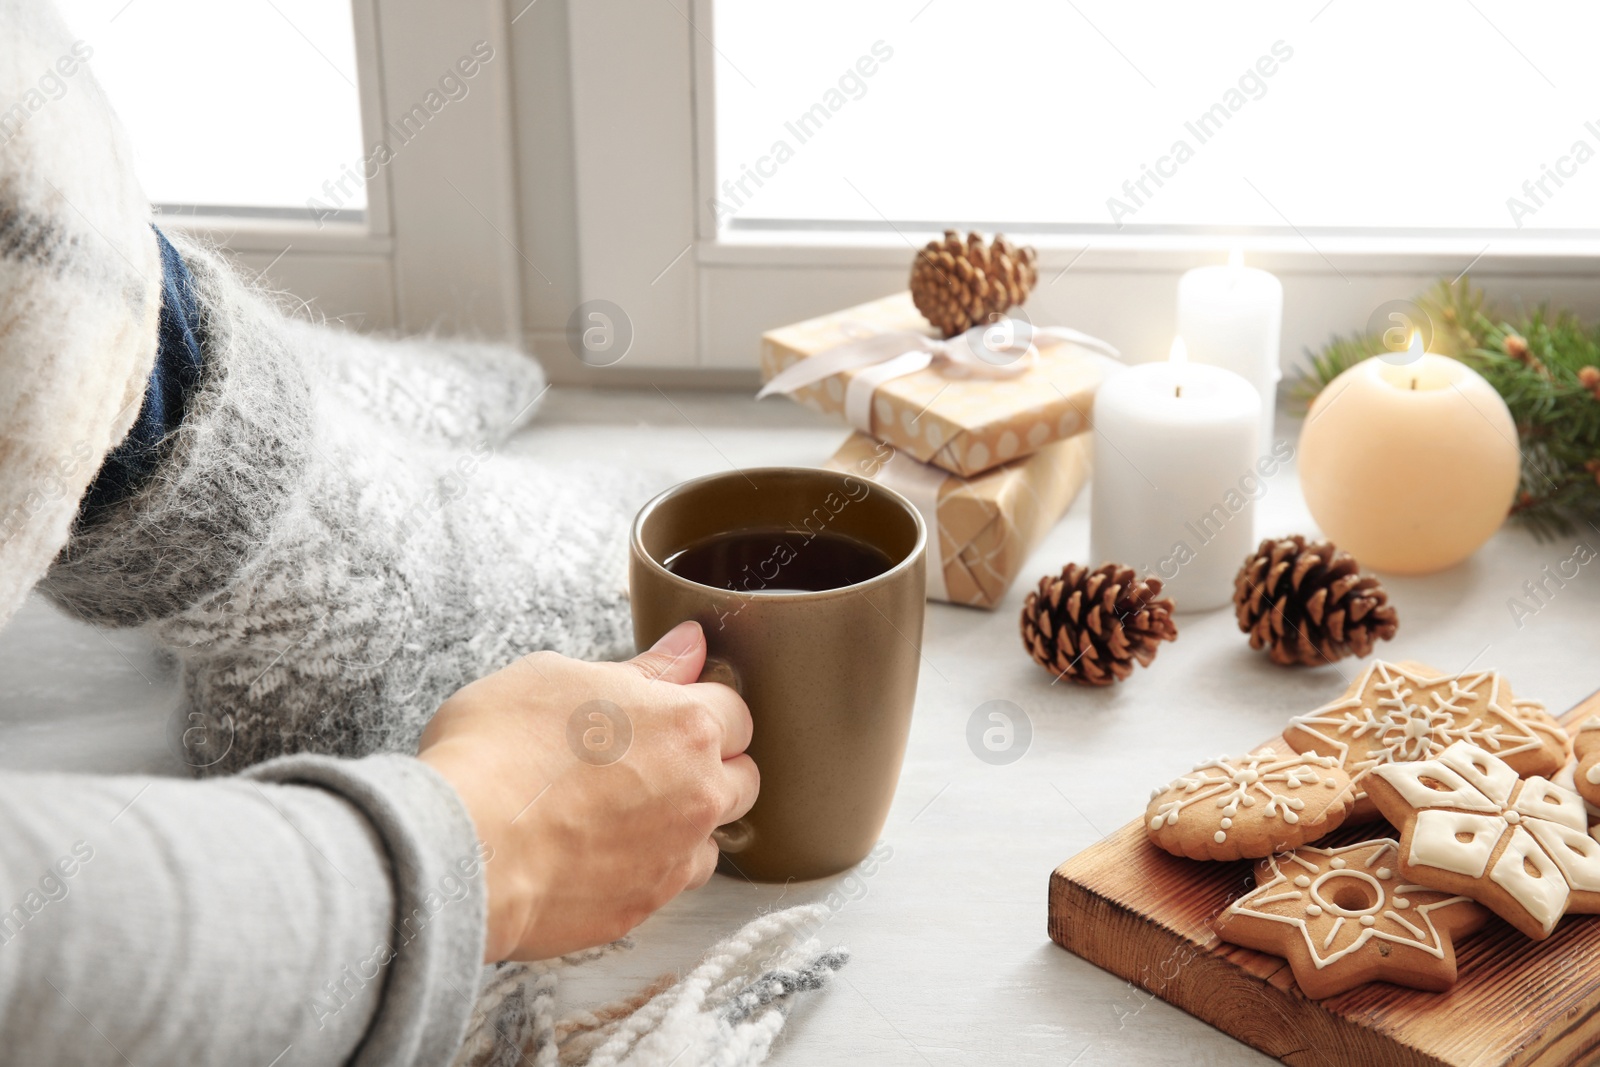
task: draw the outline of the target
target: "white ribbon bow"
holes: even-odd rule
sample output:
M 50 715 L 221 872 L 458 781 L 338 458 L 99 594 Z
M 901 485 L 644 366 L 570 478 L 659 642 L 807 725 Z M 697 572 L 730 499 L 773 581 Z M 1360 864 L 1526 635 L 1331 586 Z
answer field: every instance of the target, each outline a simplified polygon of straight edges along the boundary
M 859 371 L 849 380 L 844 403 L 845 418 L 856 430 L 871 434 L 872 399 L 881 384 L 935 366 L 951 378 L 1010 378 L 1023 374 L 1039 361 L 1034 338 L 1045 338 L 1074 343 L 1117 360 L 1121 357 L 1117 349 L 1102 340 L 1068 327 L 1035 327 L 1023 319 L 1003 317 L 992 323 L 976 326 L 947 341 L 908 331 L 874 333 L 837 345 L 791 365 L 768 381 L 757 394 L 758 400 L 775 393 L 788 394 L 846 371 Z

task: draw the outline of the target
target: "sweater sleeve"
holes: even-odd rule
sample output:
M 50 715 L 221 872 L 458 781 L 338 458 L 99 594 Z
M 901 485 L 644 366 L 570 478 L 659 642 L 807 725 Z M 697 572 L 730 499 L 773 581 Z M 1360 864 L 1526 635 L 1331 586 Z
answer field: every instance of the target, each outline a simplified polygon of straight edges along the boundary
M 477 989 L 487 916 L 481 857 L 471 821 L 451 786 L 420 761 L 393 755 L 348 761 L 291 755 L 236 777 L 204 781 L 10 773 L 0 776 L 0 1045 L 8 1062 L 98 1064 L 190 1063 L 448 1065 L 461 1040 Z

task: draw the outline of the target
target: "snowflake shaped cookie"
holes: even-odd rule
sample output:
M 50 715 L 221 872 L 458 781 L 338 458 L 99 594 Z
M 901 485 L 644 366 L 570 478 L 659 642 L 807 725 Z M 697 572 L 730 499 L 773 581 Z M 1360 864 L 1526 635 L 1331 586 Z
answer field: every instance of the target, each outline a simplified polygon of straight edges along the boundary
M 1170 853 L 1197 859 L 1226 860 L 1261 857 L 1320 838 L 1343 822 L 1350 808 L 1351 781 L 1333 758 L 1313 754 L 1283 754 L 1267 751 L 1236 759 L 1221 758 L 1200 763 L 1191 772 L 1152 792 L 1146 815 L 1147 834 L 1154 843 Z
M 1455 742 L 1466 741 L 1491 752 L 1510 764 L 1518 774 L 1554 775 L 1564 758 L 1558 743 L 1542 729 L 1534 729 L 1517 709 L 1509 687 L 1493 670 L 1442 676 L 1424 668 L 1374 661 L 1341 699 L 1292 720 L 1284 735 L 1290 746 L 1299 752 L 1315 752 L 1338 759 L 1357 786 L 1352 821 L 1372 818 L 1377 812 L 1365 795 L 1365 778 L 1378 766 L 1433 758 Z
M 1405 878 L 1473 897 L 1535 940 L 1547 938 L 1564 913 L 1600 913 L 1600 844 L 1589 834 L 1584 800 L 1576 793 L 1537 776 L 1522 780 L 1507 762 L 1463 740 L 1452 745 L 1433 759 L 1377 767 L 1367 782 L 1368 794 L 1386 819 L 1403 828 L 1399 864 Z
M 1465 896 L 1415 884 L 1397 875 L 1398 842 L 1382 837 L 1332 849 L 1305 847 L 1267 859 L 1257 864 L 1257 887 L 1234 902 L 1219 918 L 1215 933 L 1223 940 L 1286 958 L 1303 993 L 1315 999 L 1332 996 L 1369 981 L 1382 981 L 1439 992 L 1453 985 L 1457 972 L 1453 939 L 1480 928 L 1488 919 L 1488 912 Z

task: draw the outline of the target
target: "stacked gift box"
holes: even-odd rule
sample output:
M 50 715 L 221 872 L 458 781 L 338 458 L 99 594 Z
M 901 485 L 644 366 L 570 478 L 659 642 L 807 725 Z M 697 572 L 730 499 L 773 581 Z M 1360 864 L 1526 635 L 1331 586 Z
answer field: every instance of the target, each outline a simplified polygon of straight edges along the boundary
M 940 342 L 905 292 L 765 333 L 761 358 L 763 379 L 806 406 L 847 419 L 857 431 L 827 464 L 901 491 L 919 508 L 929 529 L 929 599 L 988 608 L 997 606 L 1032 551 L 1068 508 L 1089 475 L 1092 399 L 1109 363 L 1090 340 L 1065 331 L 1027 330 L 1026 323 L 1000 323 L 997 330 L 1022 328 L 1026 334 L 961 359 L 943 358 L 952 342 Z M 822 377 L 793 369 L 810 360 L 815 368 L 844 367 Z M 798 374 L 802 385 L 786 386 Z

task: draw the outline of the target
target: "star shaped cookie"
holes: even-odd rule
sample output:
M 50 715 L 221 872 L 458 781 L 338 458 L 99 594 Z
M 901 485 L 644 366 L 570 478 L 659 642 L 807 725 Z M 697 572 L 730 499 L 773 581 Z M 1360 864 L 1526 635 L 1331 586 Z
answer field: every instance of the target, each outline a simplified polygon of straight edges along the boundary
M 1343 823 L 1350 808 L 1351 781 L 1333 758 L 1313 754 L 1281 753 L 1268 749 L 1245 757 L 1209 759 L 1165 786 L 1153 789 L 1146 814 L 1146 832 L 1154 844 L 1173 854 L 1196 859 L 1228 860 L 1261 857 L 1320 838 Z
M 1472 897 L 1537 941 L 1548 937 L 1564 913 L 1600 913 L 1600 845 L 1588 832 L 1587 812 L 1581 795 L 1536 775 L 1523 781 L 1509 763 L 1467 741 L 1458 741 L 1432 759 L 1376 766 L 1367 782 L 1368 795 L 1385 818 L 1403 830 L 1398 865 L 1406 878 Z
M 1377 811 L 1365 794 L 1365 779 L 1377 766 L 1432 758 L 1457 741 L 1467 741 L 1497 755 L 1521 774 L 1554 775 L 1565 760 L 1564 749 L 1542 724 L 1536 729 L 1519 712 L 1508 684 L 1493 670 L 1442 676 L 1425 668 L 1374 661 L 1343 697 L 1308 714 L 1294 717 L 1283 734 L 1291 747 L 1300 752 L 1313 752 L 1337 758 L 1355 783 L 1356 795 L 1350 822 L 1373 818 Z M 1519 702 L 1538 709 L 1532 701 Z
M 1286 958 L 1302 991 L 1314 1000 L 1329 997 L 1370 981 L 1383 981 L 1418 989 L 1442 991 L 1454 984 L 1457 972 L 1453 939 L 1476 930 L 1488 920 L 1488 911 L 1461 894 L 1416 885 L 1397 872 L 1398 842 L 1383 837 L 1336 848 L 1303 847 L 1261 861 L 1256 868 L 1257 887 L 1227 907 L 1214 930 L 1222 940 Z

